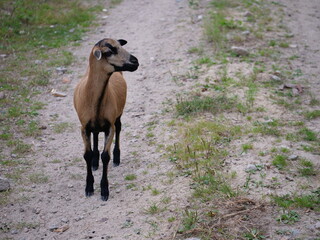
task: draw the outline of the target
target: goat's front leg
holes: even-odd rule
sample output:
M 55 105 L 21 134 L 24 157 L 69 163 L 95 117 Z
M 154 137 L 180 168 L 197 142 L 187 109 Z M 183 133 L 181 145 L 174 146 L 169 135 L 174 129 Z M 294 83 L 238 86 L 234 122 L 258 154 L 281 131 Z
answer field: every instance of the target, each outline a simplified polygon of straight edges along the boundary
M 110 159 L 110 149 L 114 134 L 114 126 L 105 131 L 105 142 L 104 149 L 101 155 L 101 157 L 103 164 L 103 171 L 100 185 L 101 187 L 101 198 L 103 201 L 107 201 L 109 196 L 108 174 L 108 166 Z
M 117 118 L 115 124 L 115 144 L 113 152 L 113 165 L 115 166 L 119 166 L 120 164 L 120 139 L 121 125 L 121 116 Z
M 87 197 L 92 196 L 94 192 L 94 188 L 93 186 L 94 182 L 94 178 L 92 172 L 92 164 L 93 152 L 91 149 L 91 141 L 90 139 L 91 133 L 88 129 L 83 127 L 81 130 L 83 140 L 85 148 L 84 157 L 87 167 L 87 171 L 86 184 L 85 193 Z

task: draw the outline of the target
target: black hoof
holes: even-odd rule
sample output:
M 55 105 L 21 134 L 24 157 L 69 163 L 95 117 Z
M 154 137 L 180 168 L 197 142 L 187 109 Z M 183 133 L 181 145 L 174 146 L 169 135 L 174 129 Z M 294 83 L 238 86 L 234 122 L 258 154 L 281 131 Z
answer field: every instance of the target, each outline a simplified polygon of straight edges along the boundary
M 85 193 L 86 197 L 90 197 L 95 194 L 94 193 L 93 191 L 86 191 Z
M 114 167 L 116 167 L 120 165 L 120 161 L 118 162 L 114 161 L 113 164 Z
M 103 201 L 107 201 L 109 196 L 101 196 L 101 200 Z
M 102 201 L 107 201 L 109 197 L 109 192 L 108 188 L 102 188 L 101 191 L 101 197 Z

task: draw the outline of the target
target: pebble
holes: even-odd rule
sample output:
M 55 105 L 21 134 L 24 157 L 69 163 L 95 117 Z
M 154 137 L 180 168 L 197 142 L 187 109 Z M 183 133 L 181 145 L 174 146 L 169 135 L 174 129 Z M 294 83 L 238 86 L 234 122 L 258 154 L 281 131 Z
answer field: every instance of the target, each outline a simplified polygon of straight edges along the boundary
M 5 97 L 6 97 L 4 92 L 0 92 L 0 99 L 5 99 Z
M 315 224 L 315 228 L 319 230 L 320 230 L 320 221 L 319 221 Z
M 251 33 L 248 29 L 247 31 L 244 31 L 240 34 L 245 35 L 249 35 Z
M 43 63 L 42 62 L 41 60 L 35 60 L 35 62 L 34 63 L 38 65 Z
M 276 81 L 281 81 L 281 78 L 275 75 L 270 75 L 270 79 Z
M 2 58 L 5 58 L 9 56 L 6 54 L 0 54 L 1 59 Z
M 291 155 L 287 158 L 290 160 L 297 160 L 298 158 L 298 156 L 293 154 L 294 155 Z
M 67 70 L 67 68 L 63 67 L 57 67 L 56 70 L 59 74 L 64 74 Z
M 246 172 L 254 171 L 258 170 L 257 169 L 256 165 L 252 164 L 248 164 L 246 168 L 245 169 Z
M 3 178 L 0 177 L 0 192 L 2 191 L 6 191 L 10 189 L 10 183 L 7 179 Z
M 76 220 L 77 222 L 85 218 L 83 217 L 85 216 L 79 216 L 75 218 L 75 222 Z
M 294 179 L 288 176 L 287 176 L 284 178 L 290 181 L 294 181 Z
M 187 240 L 202 240 L 199 238 L 192 237 L 190 238 L 184 239 Z
M 40 213 L 40 209 L 34 209 L 31 211 L 35 214 L 39 214 Z
M 248 56 L 249 54 L 248 50 L 242 47 L 232 46 L 231 49 L 232 52 L 238 56 Z
M 67 218 L 63 218 L 62 217 L 61 222 L 66 223 L 70 222 L 69 221 Z

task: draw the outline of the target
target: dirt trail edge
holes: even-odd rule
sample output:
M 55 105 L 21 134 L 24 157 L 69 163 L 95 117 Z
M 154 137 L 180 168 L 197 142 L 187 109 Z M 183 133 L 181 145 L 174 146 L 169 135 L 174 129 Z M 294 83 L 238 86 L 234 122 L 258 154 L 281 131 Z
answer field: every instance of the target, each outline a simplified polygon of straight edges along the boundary
M 174 166 L 163 157 L 163 150 L 157 146 L 165 144 L 166 133 L 161 131 L 162 126 L 167 123 L 161 113 L 163 109 L 162 103 L 168 99 L 174 99 L 178 87 L 172 80 L 172 72 L 176 73 L 190 64 L 186 50 L 198 42 L 201 35 L 201 25 L 192 23 L 192 14 L 187 1 L 164 0 L 160 1 L 143 0 L 139 1 L 125 1 L 110 11 L 108 17 L 100 21 L 95 33 L 91 33 L 79 47 L 73 47 L 72 51 L 78 60 L 65 75 L 71 79 L 66 98 L 56 98 L 48 94 L 42 95 L 40 100 L 47 103 L 46 109 L 41 112 L 41 122 L 48 126 L 41 140 L 34 140 L 34 154 L 25 160 L 36 163 L 31 172 L 37 176 L 45 175 L 49 182 L 22 186 L 13 186 L 14 189 L 21 187 L 21 191 L 11 195 L 15 203 L 2 210 L 2 222 L 14 227 L 2 237 L 17 239 L 112 239 L 116 240 L 129 239 L 171 239 L 177 228 L 177 223 L 170 223 L 167 218 L 174 217 L 188 204 L 187 200 L 190 193 L 188 179 L 177 175 Z M 137 57 L 141 65 L 137 72 L 124 74 L 128 84 L 128 98 L 123 119 L 123 129 L 121 137 L 122 162 L 120 166 L 115 168 L 109 165 L 110 197 L 107 202 L 101 202 L 99 185 L 102 168 L 95 172 L 95 195 L 89 199 L 84 196 L 85 176 L 85 162 L 82 158 L 83 146 L 79 129 L 80 125 L 73 108 L 73 90 L 79 79 L 84 73 L 88 63 L 88 55 L 93 45 L 104 37 L 127 39 L 126 49 Z M 67 123 L 70 127 L 62 133 L 55 133 L 54 126 L 58 123 Z M 55 80 L 54 87 L 58 89 L 66 89 L 60 78 Z M 129 181 L 124 179 L 128 175 L 135 175 L 136 179 Z M 152 211 L 160 212 L 154 218 Z

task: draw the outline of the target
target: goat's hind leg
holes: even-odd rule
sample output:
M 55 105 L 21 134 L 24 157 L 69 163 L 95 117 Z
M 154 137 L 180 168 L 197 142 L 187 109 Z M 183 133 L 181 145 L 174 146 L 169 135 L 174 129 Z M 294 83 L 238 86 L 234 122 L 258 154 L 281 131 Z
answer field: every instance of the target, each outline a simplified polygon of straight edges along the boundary
M 94 182 L 94 178 L 92 172 L 92 164 L 93 152 L 91 149 L 91 143 L 90 139 L 91 133 L 88 129 L 84 128 L 82 128 L 81 132 L 85 147 L 85 151 L 84 156 L 83 156 L 86 162 L 87 167 L 87 171 L 86 184 L 85 193 L 87 197 L 92 196 L 94 192 L 94 188 L 93 186 Z
M 120 116 L 116 119 L 115 126 L 115 144 L 113 152 L 113 165 L 115 166 L 119 166 L 120 164 L 120 139 L 121 125 L 122 127 L 121 120 L 121 116 Z
M 98 138 L 99 132 L 94 132 L 93 135 L 93 149 L 92 166 L 92 170 L 95 171 L 99 168 L 99 160 L 100 154 L 98 148 Z
M 110 149 L 114 134 L 114 129 L 115 128 L 111 127 L 109 129 L 105 131 L 105 142 L 104 149 L 101 155 L 101 157 L 103 165 L 103 171 L 100 185 L 101 189 L 101 198 L 103 201 L 107 201 L 109 196 L 109 192 L 108 175 L 108 166 L 110 159 Z

